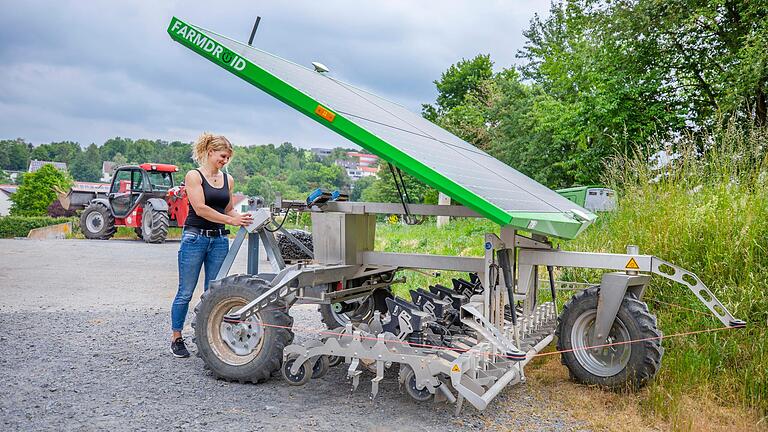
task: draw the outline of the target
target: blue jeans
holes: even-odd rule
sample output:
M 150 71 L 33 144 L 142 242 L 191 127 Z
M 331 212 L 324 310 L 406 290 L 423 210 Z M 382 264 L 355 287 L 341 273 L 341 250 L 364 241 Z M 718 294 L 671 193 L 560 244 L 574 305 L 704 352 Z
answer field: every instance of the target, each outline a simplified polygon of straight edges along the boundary
M 182 330 L 191 299 L 197 284 L 201 269 L 204 265 L 205 269 L 204 282 L 204 290 L 208 289 L 209 283 L 217 275 L 228 252 L 229 242 L 227 236 L 208 237 L 187 231 L 183 231 L 180 248 L 178 252 L 178 260 L 179 282 L 178 291 L 172 305 L 171 312 L 172 331 L 178 331 Z

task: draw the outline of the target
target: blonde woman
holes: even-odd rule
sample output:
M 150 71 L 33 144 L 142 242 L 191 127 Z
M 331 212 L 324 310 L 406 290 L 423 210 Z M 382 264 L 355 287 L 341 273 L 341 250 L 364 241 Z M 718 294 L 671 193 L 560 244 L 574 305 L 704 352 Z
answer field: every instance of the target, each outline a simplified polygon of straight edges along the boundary
M 185 223 L 178 255 L 179 287 L 171 308 L 172 335 L 171 340 L 171 352 L 175 357 L 184 358 L 190 355 L 183 340 L 182 331 L 191 298 L 195 290 L 201 269 L 205 266 L 204 290 L 208 289 L 209 282 L 216 276 L 227 254 L 229 245 L 225 224 L 236 226 L 247 226 L 253 221 L 250 214 L 239 214 L 233 210 L 232 199 L 234 180 L 229 174 L 224 173 L 222 169 L 230 160 L 233 154 L 233 146 L 226 137 L 203 133 L 193 145 L 193 158 L 200 167 L 190 171 L 185 176 L 186 191 L 189 203 L 189 213 Z

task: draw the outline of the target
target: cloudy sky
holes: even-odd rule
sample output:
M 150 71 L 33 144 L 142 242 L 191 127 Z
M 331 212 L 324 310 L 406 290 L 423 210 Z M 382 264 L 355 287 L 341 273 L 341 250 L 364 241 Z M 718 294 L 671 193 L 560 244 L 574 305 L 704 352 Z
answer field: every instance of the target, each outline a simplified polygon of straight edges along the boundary
M 27 1 L 0 0 L 0 139 L 20 137 L 36 144 L 65 140 L 99 144 L 113 136 L 191 141 L 203 130 L 223 134 L 239 145 L 291 142 L 304 148 L 346 146 L 350 143 L 171 40 L 165 31 L 172 16 L 245 42 L 257 15 L 263 17 L 253 45 L 304 66 L 318 60 L 329 67 L 334 77 L 369 90 L 418 112 L 422 103 L 433 102 L 436 95 L 433 82 L 451 64 L 479 53 L 490 53 L 498 69 L 516 63 L 515 53 L 525 43 L 522 33 L 535 13 L 546 16 L 550 0 L 464 1 L 340 1 L 258 1 L 216 2 L 186 1 Z

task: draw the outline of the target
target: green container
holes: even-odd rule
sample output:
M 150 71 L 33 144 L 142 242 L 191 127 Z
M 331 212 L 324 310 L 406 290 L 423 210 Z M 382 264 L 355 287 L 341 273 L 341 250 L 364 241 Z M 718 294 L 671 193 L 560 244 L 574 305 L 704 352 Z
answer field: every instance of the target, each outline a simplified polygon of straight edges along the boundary
M 556 190 L 559 194 L 578 205 L 590 211 L 611 211 L 615 210 L 617 204 L 616 199 L 617 199 L 616 192 L 612 189 L 594 185 L 595 186 L 585 186 L 568 188 Z

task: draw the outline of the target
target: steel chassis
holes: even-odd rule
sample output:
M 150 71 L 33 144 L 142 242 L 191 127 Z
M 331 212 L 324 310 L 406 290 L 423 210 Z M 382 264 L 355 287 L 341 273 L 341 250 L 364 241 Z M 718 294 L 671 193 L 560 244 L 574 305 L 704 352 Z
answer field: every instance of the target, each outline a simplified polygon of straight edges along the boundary
M 602 275 L 595 326 L 590 341 L 596 345 L 604 343 L 625 295 L 629 293 L 641 300 L 652 273 L 686 286 L 725 326 L 740 327 L 745 323 L 736 319 L 695 274 L 654 256 L 640 254 L 637 246 L 628 246 L 626 254 L 571 252 L 555 249 L 546 237 L 538 236 L 527 237 L 508 227 L 502 227 L 499 235 L 489 233 L 484 236 L 485 257 L 463 257 L 374 251 L 375 214 L 405 214 L 403 206 L 398 204 L 346 202 L 330 202 L 321 207 L 307 207 L 303 202 L 285 201 L 279 199 L 271 208 L 253 208 L 254 223 L 237 234 L 217 279 L 226 276 L 243 242 L 248 239 L 248 273 L 261 276 L 269 282 L 269 289 L 257 298 L 224 318 L 241 322 L 280 299 L 290 307 L 299 300 L 307 303 L 326 304 L 370 295 L 373 289 L 390 286 L 395 272 L 405 269 L 447 270 L 478 273 L 485 290 L 460 308 L 461 322 L 474 333 L 455 343 L 455 349 L 438 349 L 428 346 L 414 346 L 387 332 L 382 332 L 379 313 L 370 324 L 352 325 L 337 329 L 337 334 L 303 345 L 290 345 L 284 349 L 284 357 L 296 358 L 290 372 L 297 373 L 302 364 L 323 355 L 343 357 L 348 365 L 348 375 L 356 389 L 363 369 L 374 371 L 371 397 L 375 397 L 385 369 L 395 363 L 408 366 L 400 368 L 400 382 L 411 369 L 415 375 L 416 389 L 436 395 L 436 399 L 454 402 L 458 414 L 465 399 L 479 410 L 484 409 L 505 386 L 525 381 L 525 367 L 536 355 L 553 341 L 558 313 L 556 303 L 539 301 L 539 273 L 542 268 L 549 270 L 551 290 L 555 292 L 552 269 L 556 266 L 613 270 Z M 288 265 L 283 260 L 272 232 L 265 229 L 274 213 L 289 210 L 312 211 L 314 250 L 304 249 L 314 260 Z M 408 212 L 412 215 L 468 217 L 482 217 L 470 209 L 457 206 L 409 205 Z M 273 272 L 258 273 L 259 243 L 263 244 Z M 327 285 L 352 280 L 367 281 L 357 286 L 329 292 Z M 522 303 L 522 311 L 504 316 L 505 304 Z M 292 237 L 288 230 L 280 229 L 286 236 Z

